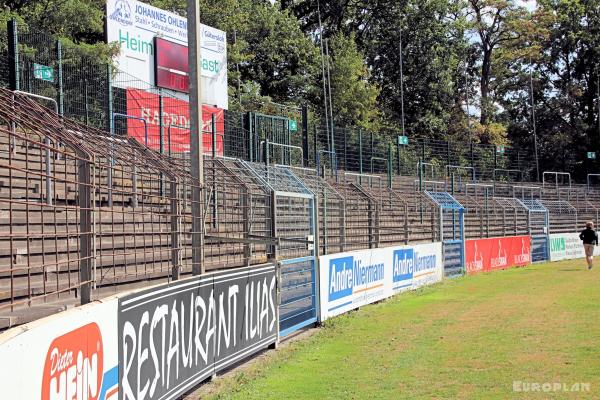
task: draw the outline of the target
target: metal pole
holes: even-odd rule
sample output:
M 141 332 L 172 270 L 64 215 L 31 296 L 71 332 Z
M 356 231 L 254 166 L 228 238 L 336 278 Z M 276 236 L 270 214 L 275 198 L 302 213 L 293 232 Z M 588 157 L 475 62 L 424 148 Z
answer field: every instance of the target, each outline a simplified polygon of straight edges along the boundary
M 308 167 L 309 163 L 309 150 L 308 127 L 308 109 L 306 105 L 302 105 L 301 109 L 302 121 L 302 146 L 304 155 L 302 161 L 302 167 Z
M 400 176 L 401 174 L 401 147 L 400 143 L 397 143 L 397 175 Z
M 87 78 L 84 82 L 85 110 L 85 117 L 86 125 L 89 125 L 89 109 L 88 90 L 88 83 Z
M 164 136 L 163 115 L 164 109 L 162 92 L 159 88 L 159 150 L 160 154 L 164 154 Z
M 402 27 L 400 27 L 399 53 L 400 71 L 400 80 L 401 102 L 401 121 L 402 135 L 406 135 L 405 126 L 405 122 L 404 99 L 404 90 L 403 85 L 404 87 L 403 81 L 404 83 L 403 76 L 403 56 L 402 51 L 403 53 L 402 34 Z
M 388 178 L 388 186 L 391 190 L 392 186 L 392 162 L 393 164 L 392 157 L 392 145 L 393 144 L 389 143 L 388 148 L 388 166 L 387 170 Z
M 79 195 L 77 199 L 77 204 L 79 208 L 80 230 L 79 240 L 80 252 L 79 271 L 81 286 L 81 294 L 80 298 L 81 304 L 88 304 L 91 300 L 91 281 L 93 280 L 92 273 L 92 261 L 93 257 L 92 246 L 92 207 L 90 177 L 91 171 L 90 166 L 90 162 L 83 158 L 77 161 L 78 167 Z
M 331 133 L 330 131 L 331 139 L 331 152 L 332 152 L 331 156 L 332 162 L 331 161 L 332 166 L 334 165 L 336 156 L 335 146 L 334 123 L 334 119 L 332 109 L 332 96 L 331 91 L 330 72 L 329 51 L 328 40 L 325 40 L 325 45 L 327 61 L 327 80 L 329 100 L 329 109 L 330 115 Z
M 12 58 L 9 70 L 9 79 L 10 89 L 15 91 L 20 89 L 19 61 L 18 30 L 17 20 L 12 19 L 7 22 L 8 49 L 9 55 L 9 59 Z M 12 151 L 16 154 L 17 149 L 16 142 L 16 124 L 14 120 L 11 123 L 12 139 L 11 143 Z M 13 99 L 13 109 L 14 107 L 14 97 Z
M 321 19 L 320 6 L 320 2 L 321 1 L 317 0 L 317 11 L 319 26 L 319 35 L 321 58 L 322 75 L 323 85 L 324 105 L 326 128 L 328 141 L 329 139 L 329 116 L 328 109 L 327 92 L 326 85 L 325 62 L 325 55 L 323 43 L 323 28 Z M 329 148 L 328 150 L 330 151 L 333 149 Z
M 359 128 L 359 171 L 361 175 L 359 178 L 359 183 L 362 183 L 363 165 L 363 147 L 362 138 L 363 140 L 362 134 L 362 130 L 363 129 Z
M 201 46 L 200 42 L 201 34 L 199 12 L 199 5 L 197 0 L 187 0 L 188 32 L 189 91 L 190 123 L 190 135 L 191 145 L 190 152 L 191 172 L 194 182 L 192 189 L 192 271 L 193 275 L 200 275 L 206 272 L 204 261 L 204 225 L 203 206 L 202 202 L 204 189 L 203 140 L 202 125 L 203 127 L 202 107 L 201 52 Z
M 596 67 L 597 83 L 597 98 L 598 118 L 598 133 L 600 137 L 600 69 L 597 65 Z
M 9 74 L 10 86 L 11 90 L 20 90 L 20 78 L 19 55 L 18 25 L 16 19 L 12 19 L 7 22 L 8 38 L 8 48 L 10 56 L 12 59 L 11 67 L 9 70 Z
M 212 171 L 212 222 L 213 228 L 217 228 L 218 213 L 217 215 L 218 207 L 217 189 L 216 182 L 216 168 L 214 165 L 214 160 L 217 155 L 217 130 L 216 115 L 214 112 L 211 116 L 212 145 L 212 150 L 213 164 L 211 169 Z
M 57 95 L 58 111 L 61 116 L 64 115 L 64 102 L 63 79 L 62 56 L 62 45 L 59 39 L 56 42 L 56 50 L 58 63 L 57 86 Z
M 211 116 L 211 121 L 212 141 L 212 155 L 214 159 L 217 155 L 217 131 L 216 114 L 213 113 Z
M 540 179 L 539 172 L 539 161 L 538 157 L 537 136 L 536 126 L 535 107 L 534 95 L 533 78 L 533 66 L 531 66 L 530 73 L 530 86 L 531 104 L 532 118 L 532 122 L 534 141 L 534 153 L 536 168 L 536 180 L 538 183 Z M 530 61 L 531 64 L 531 58 Z
M 467 70 L 467 60 L 465 60 L 464 76 L 465 80 L 465 88 L 466 104 L 467 120 L 469 136 L 471 143 L 473 139 L 471 122 L 470 113 L 469 91 L 468 77 Z M 472 146 L 471 149 L 472 151 Z
M 115 133 L 113 110 L 112 82 L 112 68 L 110 64 L 107 64 L 107 110 L 108 128 L 112 138 L 114 139 Z M 114 142 L 111 140 L 110 149 L 111 156 L 109 162 L 107 173 L 108 199 L 108 204 L 111 208 L 113 204 L 113 178 L 112 180 L 113 172 L 113 166 L 114 162 L 113 158 Z

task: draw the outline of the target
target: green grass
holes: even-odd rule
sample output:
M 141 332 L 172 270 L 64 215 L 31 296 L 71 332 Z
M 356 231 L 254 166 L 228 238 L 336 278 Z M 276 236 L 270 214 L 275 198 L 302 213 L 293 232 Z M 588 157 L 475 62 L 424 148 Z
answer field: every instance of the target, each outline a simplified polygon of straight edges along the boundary
M 414 292 L 406 293 L 326 322 L 323 328 L 309 338 L 289 344 L 238 372 L 217 380 L 207 388 L 209 399 L 384 399 L 409 398 L 439 399 L 572 398 L 600 398 L 600 268 L 591 271 L 583 270 L 584 260 L 577 260 L 531 266 L 452 280 Z M 539 382 L 590 383 L 590 392 L 513 392 L 513 381 Z

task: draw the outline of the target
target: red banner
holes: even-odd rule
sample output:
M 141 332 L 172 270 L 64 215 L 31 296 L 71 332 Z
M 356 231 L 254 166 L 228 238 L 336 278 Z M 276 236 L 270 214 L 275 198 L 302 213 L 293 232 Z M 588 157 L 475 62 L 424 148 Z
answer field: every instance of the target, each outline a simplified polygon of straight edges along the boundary
M 473 240 L 466 240 L 465 245 L 465 256 L 467 273 L 472 274 L 526 265 L 531 262 L 531 240 L 530 236 L 518 236 L 514 237 L 503 237 Z
M 146 121 L 148 133 L 145 132 L 146 127 L 142 120 L 128 119 L 127 124 L 127 134 L 143 144 L 147 144 L 150 149 L 160 150 L 160 125 L 161 117 L 159 95 L 131 88 L 127 90 L 127 115 L 140 118 Z M 187 101 L 163 96 L 163 104 L 162 117 L 164 152 L 169 153 L 169 143 L 171 152 L 190 152 L 189 113 L 189 105 Z M 212 154 L 212 115 L 216 115 L 216 151 L 217 155 L 223 156 L 224 118 L 224 109 L 203 105 L 203 141 L 205 154 Z M 170 132 L 170 144 L 169 141 L 169 130 Z

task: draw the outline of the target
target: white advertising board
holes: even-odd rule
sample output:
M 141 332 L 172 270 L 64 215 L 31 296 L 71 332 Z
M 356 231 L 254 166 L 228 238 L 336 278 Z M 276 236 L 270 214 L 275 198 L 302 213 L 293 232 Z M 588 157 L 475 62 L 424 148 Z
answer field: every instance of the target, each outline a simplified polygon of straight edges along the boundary
M 12 329 L 0 334 L 0 384 L 3 391 L 2 398 L 17 399 L 65 400 L 70 399 L 105 400 L 118 400 L 118 371 L 117 320 L 118 300 L 114 298 L 76 308 Z
M 409 246 L 403 246 L 365 250 L 320 256 L 320 309 L 321 321 L 356 308 L 391 296 L 402 291 L 413 289 L 425 285 L 441 281 L 443 276 L 442 243 L 432 243 Z
M 107 0 L 107 43 L 116 42 L 120 44 L 120 53 L 116 61 L 120 72 L 114 80 L 113 86 L 125 88 L 131 84 L 131 76 L 147 83 L 154 84 L 155 80 L 154 59 L 154 37 L 160 37 L 178 44 L 187 46 L 187 19 L 176 14 L 157 8 L 136 0 Z M 202 64 L 203 103 L 225 109 L 228 108 L 227 66 L 227 45 L 225 32 L 205 25 L 201 25 L 201 48 Z
M 579 233 L 558 233 L 558 234 L 549 234 L 550 250 L 550 261 L 557 261 L 571 259 L 584 258 L 585 254 L 582 242 L 579 237 Z M 596 245 L 594 252 L 594 256 L 600 256 L 600 247 Z

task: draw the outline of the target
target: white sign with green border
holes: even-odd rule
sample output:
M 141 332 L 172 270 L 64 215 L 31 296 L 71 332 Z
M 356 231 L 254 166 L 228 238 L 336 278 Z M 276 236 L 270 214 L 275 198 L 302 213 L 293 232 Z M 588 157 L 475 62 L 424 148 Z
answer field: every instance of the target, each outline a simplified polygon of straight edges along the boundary
M 579 238 L 579 233 L 558 233 L 549 235 L 550 259 L 552 261 L 556 261 L 572 259 L 584 258 L 585 254 L 582 242 Z M 600 247 L 596 246 L 595 248 L 594 255 L 600 256 Z
M 54 82 L 54 70 L 52 67 L 34 63 L 33 68 L 34 78 L 45 81 L 50 82 Z

